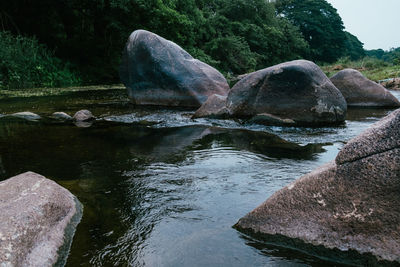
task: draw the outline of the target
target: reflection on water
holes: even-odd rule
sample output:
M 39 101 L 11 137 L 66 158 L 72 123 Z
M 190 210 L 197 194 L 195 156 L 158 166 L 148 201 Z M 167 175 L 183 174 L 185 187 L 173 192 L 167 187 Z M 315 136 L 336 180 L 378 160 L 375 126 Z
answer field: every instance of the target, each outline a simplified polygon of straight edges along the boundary
M 52 98 L 51 103 L 40 98 L 22 102 L 0 102 L 0 109 L 3 114 L 26 110 L 35 111 L 45 116 L 55 111 L 70 111 L 87 108 L 100 118 L 91 128 L 79 128 L 69 124 L 57 123 L 47 120 L 32 122 L 4 117 L 0 118 L 0 180 L 28 170 L 37 172 L 58 182 L 76 195 L 84 205 L 84 214 L 75 236 L 67 266 L 107 265 L 160 266 L 327 266 L 325 263 L 297 252 L 269 246 L 247 238 L 231 227 L 238 219 L 257 206 L 280 188 L 325 162 L 332 160 L 344 143 L 390 111 L 385 109 L 373 110 L 349 110 L 347 124 L 341 127 L 323 128 L 269 127 L 249 124 L 240 121 L 190 120 L 193 111 L 168 110 L 152 108 L 138 109 L 131 106 L 119 92 L 108 92 L 92 97 Z

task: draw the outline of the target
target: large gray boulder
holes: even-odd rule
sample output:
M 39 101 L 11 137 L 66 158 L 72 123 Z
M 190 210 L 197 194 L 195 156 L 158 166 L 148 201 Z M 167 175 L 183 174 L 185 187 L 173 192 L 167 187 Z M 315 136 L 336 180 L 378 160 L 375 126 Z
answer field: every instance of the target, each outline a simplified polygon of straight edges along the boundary
M 339 89 L 345 98 L 347 102 L 348 106 L 375 107 L 400 107 L 400 101 L 395 97 L 386 89 L 383 86 L 368 79 L 364 76 L 358 71 L 353 69 L 345 69 L 332 76 L 331 79 L 332 83 Z
M 299 249 L 311 254 L 335 261 L 362 266 L 388 265 L 400 266 L 400 121 L 400 110 L 397 110 L 346 144 L 333 162 L 327 164 L 304 176 L 277 192 L 254 210 L 239 220 L 235 227 L 240 230 L 273 243 Z
M 82 206 L 78 200 L 67 190 L 60 186 L 56 183 L 32 172 L 27 172 L 1 182 L 0 183 L 0 266 L 60 266 L 65 264 L 76 227 L 80 220 L 82 215 Z
M 317 125 L 336 124 L 344 121 L 347 109 L 346 101 L 340 92 L 330 81 L 318 66 L 312 62 L 304 60 L 297 60 L 284 63 L 251 73 L 246 76 L 235 85 L 229 92 L 226 102 L 221 104 L 225 106 L 230 117 L 239 118 L 250 118 L 257 116 L 257 123 L 274 124 L 307 125 Z M 201 107 L 196 116 L 203 114 L 210 116 L 214 114 L 205 111 L 206 107 Z M 214 110 L 223 110 L 222 106 L 218 108 L 214 107 Z
M 213 94 L 226 95 L 229 89 L 229 86 L 224 76 L 212 67 L 194 58 L 184 50 L 176 44 L 161 37 L 153 33 L 143 30 L 137 30 L 131 34 L 124 50 L 120 67 L 120 76 L 121 80 L 127 88 L 129 96 L 134 103 L 140 105 L 156 105 L 169 106 L 198 107 L 207 100 L 208 96 Z

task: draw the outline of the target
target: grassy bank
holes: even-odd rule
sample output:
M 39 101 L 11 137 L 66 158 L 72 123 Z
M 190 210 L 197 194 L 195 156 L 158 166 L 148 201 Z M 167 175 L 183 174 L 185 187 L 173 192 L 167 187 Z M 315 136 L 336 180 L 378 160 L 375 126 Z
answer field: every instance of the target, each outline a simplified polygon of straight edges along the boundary
M 359 70 L 364 75 L 369 79 L 377 82 L 378 81 L 391 78 L 400 77 L 400 65 L 391 64 L 378 59 L 370 58 L 366 58 L 356 61 L 351 61 L 347 59 L 342 59 L 333 64 L 327 65 L 322 65 L 321 67 L 327 76 L 330 77 L 341 70 L 347 68 L 351 68 Z
M 74 92 L 83 91 L 101 90 L 118 89 L 125 90 L 125 88 L 121 83 L 116 85 L 97 85 L 93 86 L 75 87 L 53 88 L 38 88 L 14 90 L 3 90 L 5 89 L 0 90 L 0 99 L 6 99 L 20 97 L 20 98 L 27 97 L 48 96 L 67 95 Z

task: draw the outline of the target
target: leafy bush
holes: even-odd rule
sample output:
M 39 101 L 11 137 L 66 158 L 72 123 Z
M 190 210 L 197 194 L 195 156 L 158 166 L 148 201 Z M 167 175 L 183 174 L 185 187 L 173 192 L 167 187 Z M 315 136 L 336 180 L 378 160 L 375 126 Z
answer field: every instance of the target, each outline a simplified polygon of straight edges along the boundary
M 53 53 L 35 39 L 21 36 L 14 36 L 7 32 L 0 32 L 0 88 L 12 89 L 42 87 L 52 87 L 77 85 L 81 82 L 76 74 L 71 69 L 70 65 L 62 62 L 61 60 L 53 56 Z

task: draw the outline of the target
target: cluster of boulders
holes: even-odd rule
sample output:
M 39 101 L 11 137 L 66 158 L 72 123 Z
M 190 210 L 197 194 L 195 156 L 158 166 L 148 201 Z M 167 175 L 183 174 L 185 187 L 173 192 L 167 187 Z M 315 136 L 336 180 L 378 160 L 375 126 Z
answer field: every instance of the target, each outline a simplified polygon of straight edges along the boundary
M 397 110 L 343 147 L 336 160 L 299 179 L 276 193 L 260 206 L 241 219 L 235 226 L 241 231 L 276 244 L 299 249 L 326 259 L 353 265 L 370 266 L 385 264 L 400 265 L 400 110 Z M 128 41 L 121 64 L 120 75 L 133 102 L 139 104 L 198 107 L 193 117 L 243 118 L 256 123 L 280 125 L 317 125 L 336 124 L 344 121 L 348 107 L 400 107 L 400 101 L 381 85 L 369 80 L 356 70 L 344 69 L 329 79 L 315 63 L 303 59 L 284 63 L 254 72 L 242 77 L 230 90 L 222 75 L 213 68 L 194 59 L 180 47 L 152 33 L 140 30 L 133 32 Z
M 81 127 L 87 127 L 91 125 L 92 123 L 96 118 L 89 110 L 80 110 L 75 113 L 73 117 L 72 117 L 68 114 L 64 112 L 55 112 L 48 117 L 48 119 L 67 122 L 69 121 L 74 123 L 76 126 Z M 28 111 L 24 111 L 26 112 L 19 112 L 1 116 L 5 118 L 10 117 L 11 117 L 23 119 L 31 121 L 36 121 L 41 119 L 43 118 L 39 115 L 35 113 Z
M 229 117 L 251 119 L 259 123 L 272 124 L 310 125 L 327 124 L 336 124 L 344 121 L 347 109 L 346 101 L 340 92 L 329 80 L 318 66 L 310 61 L 302 60 L 297 60 L 284 63 L 251 73 L 237 83 L 229 92 L 228 96 L 224 98 L 219 97 L 217 102 L 215 96 L 206 101 L 200 109 L 196 111 L 194 117 L 222 116 Z M 211 111 L 218 111 L 215 113 Z
M 376 83 L 369 80 L 356 70 L 345 69 L 329 79 L 316 64 L 305 60 L 298 60 L 284 63 L 248 74 L 238 82 L 230 89 L 223 75 L 210 66 L 193 58 L 179 46 L 153 33 L 142 30 L 137 30 L 132 33 L 125 47 L 120 68 L 120 78 L 127 88 L 132 102 L 139 105 L 149 105 L 195 107 L 199 108 L 193 118 L 205 117 L 226 118 L 245 118 L 257 123 L 291 125 L 319 125 L 336 124 L 344 122 L 348 106 L 378 107 L 400 107 L 400 103 L 388 90 Z

